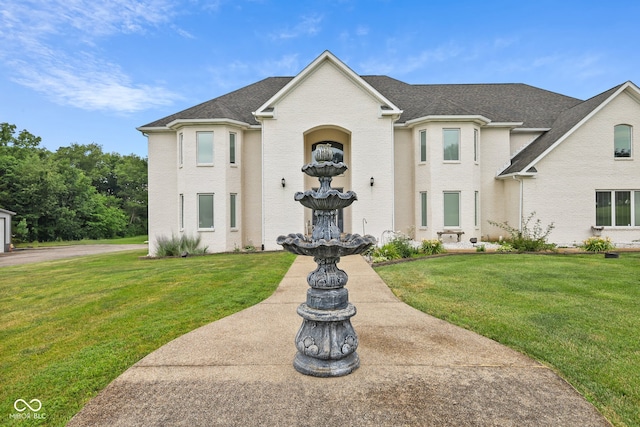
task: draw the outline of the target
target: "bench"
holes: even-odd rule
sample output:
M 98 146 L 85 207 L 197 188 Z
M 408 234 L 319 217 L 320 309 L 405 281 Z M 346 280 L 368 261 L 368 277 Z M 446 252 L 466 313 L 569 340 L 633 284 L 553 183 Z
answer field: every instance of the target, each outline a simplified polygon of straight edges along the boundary
M 445 230 L 437 232 L 438 238 L 441 242 L 442 240 L 442 235 L 447 234 L 452 234 L 450 235 L 456 234 L 457 236 L 457 242 L 459 242 L 461 241 L 461 237 L 464 233 L 464 231 L 452 230 Z

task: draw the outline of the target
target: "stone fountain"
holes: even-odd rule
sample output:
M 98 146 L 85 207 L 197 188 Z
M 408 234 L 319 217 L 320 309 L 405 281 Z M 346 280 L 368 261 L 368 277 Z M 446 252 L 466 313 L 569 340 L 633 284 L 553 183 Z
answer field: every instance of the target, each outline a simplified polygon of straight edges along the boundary
M 348 279 L 347 273 L 336 266 L 342 256 L 361 254 L 377 242 L 375 237 L 368 235 L 342 234 L 337 224 L 337 211 L 350 205 L 358 198 L 353 191 L 342 192 L 331 188 L 332 177 L 342 174 L 348 169 L 343 162 L 336 163 L 332 161 L 333 151 L 330 144 L 319 144 L 314 152 L 314 161 L 301 167 L 306 175 L 319 178 L 320 189 L 296 193 L 293 198 L 304 206 L 313 210 L 316 222 L 311 235 L 293 234 L 278 237 L 277 242 L 290 252 L 300 255 L 313 256 L 318 267 L 307 276 L 309 286 L 306 301 L 298 307 L 297 312 L 303 319 L 302 325 L 295 338 L 295 343 L 298 351 L 293 363 L 296 370 L 303 374 L 321 377 L 331 377 L 347 375 L 359 367 L 359 357 L 356 351 L 358 344 L 357 335 L 349 319 L 356 314 L 356 307 L 348 301 L 348 291 L 344 288 Z

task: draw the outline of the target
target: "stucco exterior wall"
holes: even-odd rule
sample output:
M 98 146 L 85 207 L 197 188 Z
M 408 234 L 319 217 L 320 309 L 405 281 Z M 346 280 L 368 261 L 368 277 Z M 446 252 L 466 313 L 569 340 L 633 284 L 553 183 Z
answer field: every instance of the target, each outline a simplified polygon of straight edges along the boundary
M 395 230 L 410 235 L 416 236 L 416 215 L 415 208 L 417 202 L 419 210 L 420 197 L 415 188 L 415 145 L 413 137 L 413 131 L 410 129 L 396 129 L 394 137 L 394 160 L 395 176 L 394 191 L 395 203 L 394 207 L 395 211 Z M 417 216 L 418 221 L 421 216 Z
M 536 217 L 541 219 L 543 225 L 553 222 L 556 226 L 550 236 L 550 240 L 558 244 L 579 243 L 592 235 L 591 226 L 595 225 L 595 190 L 640 190 L 640 138 L 640 106 L 637 100 L 623 93 L 609 103 L 536 165 L 538 173 L 535 179 L 525 179 L 524 184 L 524 216 L 533 211 L 537 213 Z M 634 136 L 631 158 L 614 159 L 614 126 L 618 124 L 628 124 L 633 126 Z M 605 227 L 602 236 L 609 236 L 613 241 L 628 242 L 640 238 L 640 227 Z
M 250 245 L 258 249 L 261 249 L 262 229 L 262 159 L 261 132 L 258 130 L 249 130 L 244 132 L 242 144 L 242 157 L 240 165 L 242 174 L 243 183 L 241 193 L 242 206 L 239 218 L 242 218 L 241 228 L 243 243 L 243 247 Z
M 305 231 L 304 208 L 292 198 L 295 192 L 306 190 L 304 175 L 300 170 L 305 162 L 305 132 L 324 126 L 330 126 L 346 130 L 351 136 L 351 157 L 350 161 L 351 187 L 344 189 L 356 191 L 359 200 L 351 206 L 351 230 L 359 230 L 364 217 L 367 221 L 367 233 L 379 237 L 384 230 L 393 228 L 393 168 L 393 134 L 392 119 L 379 117 L 380 104 L 332 63 L 326 62 L 307 76 L 304 82 L 283 97 L 275 106 L 275 119 L 264 119 L 262 125 L 263 151 L 263 208 L 264 212 L 263 241 L 266 249 L 279 249 L 276 240 L 278 236 Z M 373 175 L 376 184 L 371 187 L 369 181 Z M 282 177 L 286 182 L 286 188 L 281 185 Z
M 510 156 L 512 157 L 528 145 L 543 133 L 539 131 L 524 131 L 518 130 L 511 133 L 510 138 Z
M 161 235 L 169 237 L 172 233 L 178 235 L 179 231 L 178 181 L 177 176 L 178 169 L 177 152 L 177 142 L 175 132 L 163 132 L 148 134 L 148 185 L 149 233 L 149 249 L 151 254 L 155 254 L 156 240 Z
M 511 141 L 514 137 L 509 128 L 497 127 L 483 127 L 481 133 L 480 145 L 481 179 L 480 195 L 481 199 L 481 213 L 480 217 L 481 235 L 494 239 L 503 234 L 503 230 L 490 225 L 489 221 L 500 223 L 507 221 L 511 224 L 519 224 L 519 187 L 514 190 L 510 184 L 496 178 L 497 171 L 510 159 L 511 148 Z
M 416 225 L 416 240 L 439 238 L 437 232 L 455 230 L 464 232 L 462 239 L 467 239 L 478 236 L 480 228 L 475 223 L 475 195 L 477 191 L 480 196 L 481 182 L 481 162 L 478 155 L 478 161 L 474 160 L 474 130 L 477 130 L 480 140 L 480 128 L 472 122 L 442 121 L 427 121 L 414 127 L 413 136 L 414 140 L 415 190 L 414 220 Z M 444 215 L 444 196 L 446 192 L 459 192 L 459 226 L 445 226 Z M 451 161 L 444 161 L 443 133 L 445 129 L 459 129 L 459 160 Z M 427 227 L 421 226 L 421 209 L 420 192 L 427 192 Z M 427 153 L 425 162 L 420 161 L 420 131 L 426 131 L 426 147 Z M 457 236 L 445 235 L 443 240 L 457 239 Z

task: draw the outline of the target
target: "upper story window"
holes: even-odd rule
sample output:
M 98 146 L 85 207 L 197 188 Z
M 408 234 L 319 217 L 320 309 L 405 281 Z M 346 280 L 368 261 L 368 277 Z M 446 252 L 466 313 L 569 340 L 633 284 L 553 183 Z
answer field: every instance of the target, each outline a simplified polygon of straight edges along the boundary
M 474 162 L 478 163 L 479 159 L 479 133 L 478 129 L 474 129 Z
M 213 132 L 209 131 L 210 132 L 196 132 L 197 146 L 197 165 L 213 165 L 214 159 Z
M 426 130 L 422 130 L 421 132 L 420 130 L 420 162 L 426 162 L 427 160 L 427 139 Z
M 339 163 L 344 161 L 344 151 L 343 144 L 335 141 L 323 141 L 312 144 L 312 160 L 316 160 L 313 157 L 313 151 L 315 151 L 318 145 L 322 144 L 327 145 L 325 144 L 331 145 L 333 151 L 333 155 L 332 162 Z
M 627 158 L 631 157 L 632 141 L 632 127 L 628 125 L 621 124 L 614 127 L 614 158 Z
M 460 161 L 460 129 L 443 129 L 444 160 L 447 161 Z
M 229 163 L 232 164 L 236 164 L 236 133 L 230 133 L 229 136 Z
M 178 146 L 178 156 L 179 166 L 182 166 L 183 164 L 183 133 L 180 133 L 179 135 Z

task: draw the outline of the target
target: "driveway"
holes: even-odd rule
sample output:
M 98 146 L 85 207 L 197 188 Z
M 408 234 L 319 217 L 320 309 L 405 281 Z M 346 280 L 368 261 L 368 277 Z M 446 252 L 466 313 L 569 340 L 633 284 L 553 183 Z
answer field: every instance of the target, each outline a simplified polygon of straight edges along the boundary
M 78 245 L 15 250 L 14 252 L 0 254 L 0 267 L 18 265 L 55 260 L 59 259 L 114 252 L 130 250 L 148 249 L 148 244 L 97 244 L 95 245 Z

